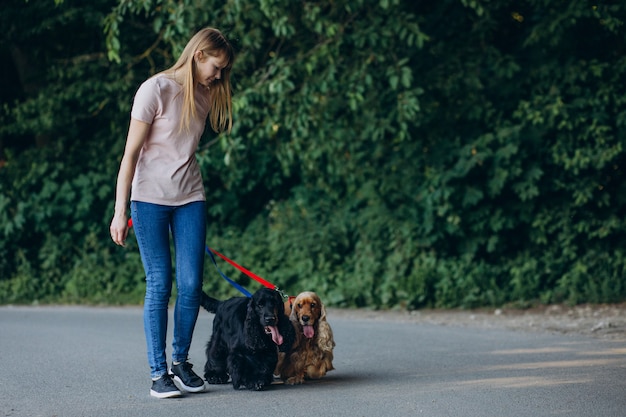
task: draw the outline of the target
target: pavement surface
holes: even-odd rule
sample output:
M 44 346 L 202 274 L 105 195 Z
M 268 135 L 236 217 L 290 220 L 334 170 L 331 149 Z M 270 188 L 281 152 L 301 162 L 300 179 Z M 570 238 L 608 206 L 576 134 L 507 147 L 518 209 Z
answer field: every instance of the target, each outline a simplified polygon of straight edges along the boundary
M 512 416 L 625 417 L 626 410 L 626 338 L 600 338 L 585 334 L 550 331 L 531 331 L 503 326 L 486 326 L 480 317 L 464 314 L 458 322 L 451 316 L 436 321 L 433 314 L 412 316 L 329 309 L 328 317 L 336 338 L 335 369 L 322 379 L 295 386 L 276 384 L 261 392 L 233 389 L 231 385 L 209 385 L 206 392 L 175 399 L 158 400 L 149 396 L 150 383 L 140 307 L 16 307 L 0 307 L 0 417 L 27 416 L 262 416 L 374 416 L 495 417 Z M 201 375 L 204 364 L 204 347 L 210 336 L 212 315 L 201 310 L 189 359 Z

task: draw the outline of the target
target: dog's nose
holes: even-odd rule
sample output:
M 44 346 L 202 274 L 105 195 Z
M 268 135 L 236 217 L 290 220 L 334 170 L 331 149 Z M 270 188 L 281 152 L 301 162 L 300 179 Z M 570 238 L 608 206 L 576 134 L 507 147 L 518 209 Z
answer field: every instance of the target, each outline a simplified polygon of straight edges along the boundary
M 305 324 L 306 323 L 310 320 L 310 316 L 306 315 L 304 315 L 302 316 L 302 320 Z
M 276 321 L 276 316 L 271 315 L 267 315 L 263 317 L 265 321 L 268 325 L 274 324 Z

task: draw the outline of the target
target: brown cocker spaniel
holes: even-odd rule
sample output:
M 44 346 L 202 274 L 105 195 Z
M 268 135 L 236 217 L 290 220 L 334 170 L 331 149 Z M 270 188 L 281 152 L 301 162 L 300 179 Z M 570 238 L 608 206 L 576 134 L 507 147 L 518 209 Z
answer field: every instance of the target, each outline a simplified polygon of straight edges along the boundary
M 275 372 L 286 384 L 300 384 L 306 379 L 318 379 L 322 377 L 329 371 L 334 369 L 332 363 L 335 344 L 331 327 L 327 321 L 325 307 L 316 293 L 308 291 L 300 293 L 290 304 L 291 310 L 290 319 L 296 331 L 296 339 L 292 347 L 288 352 L 279 354 L 279 360 Z

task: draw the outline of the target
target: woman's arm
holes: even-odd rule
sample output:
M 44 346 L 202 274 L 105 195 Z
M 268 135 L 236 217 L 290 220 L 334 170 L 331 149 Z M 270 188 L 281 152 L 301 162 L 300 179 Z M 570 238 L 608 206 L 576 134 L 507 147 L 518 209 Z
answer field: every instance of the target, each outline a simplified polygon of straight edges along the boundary
M 118 245 L 124 246 L 126 238 L 128 234 L 127 213 L 127 207 L 129 199 L 131 185 L 140 151 L 144 143 L 151 126 L 150 124 L 131 118 L 125 149 L 120 165 L 116 187 L 116 194 L 114 215 L 110 227 L 111 238 Z

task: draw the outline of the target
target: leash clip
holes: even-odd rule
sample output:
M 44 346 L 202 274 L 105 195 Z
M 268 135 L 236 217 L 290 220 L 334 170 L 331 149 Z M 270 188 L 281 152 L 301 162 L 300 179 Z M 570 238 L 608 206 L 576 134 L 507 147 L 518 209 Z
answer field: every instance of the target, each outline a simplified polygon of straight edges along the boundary
M 276 287 L 275 285 L 274 290 L 277 291 L 282 298 L 284 303 L 286 301 L 289 299 L 289 298 L 290 297 L 277 286 Z

